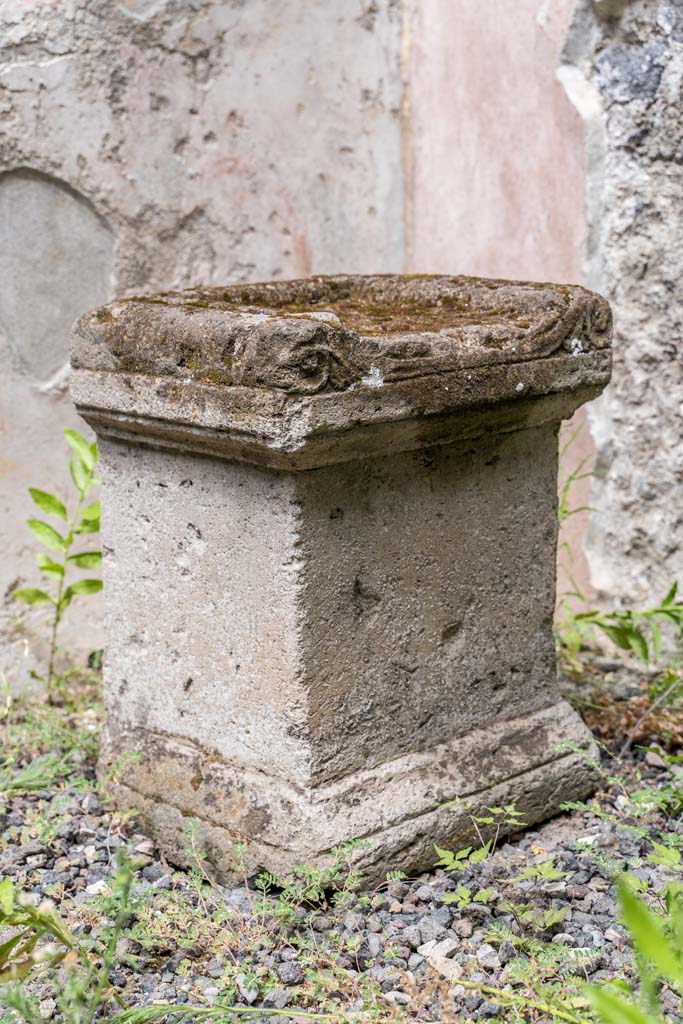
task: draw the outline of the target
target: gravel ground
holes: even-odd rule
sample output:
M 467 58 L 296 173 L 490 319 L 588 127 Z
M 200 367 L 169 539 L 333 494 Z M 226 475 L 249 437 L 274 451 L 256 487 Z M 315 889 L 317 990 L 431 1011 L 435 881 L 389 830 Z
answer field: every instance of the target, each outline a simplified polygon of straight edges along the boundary
M 135 884 L 136 917 L 118 944 L 119 963 L 110 976 L 129 1006 L 194 1003 L 207 1006 L 228 997 L 236 1006 L 264 1007 L 262 1021 L 296 1020 L 295 1007 L 349 1012 L 370 1005 L 385 1006 L 390 1018 L 425 1021 L 546 1020 L 544 1014 L 518 1016 L 458 982 L 464 981 L 519 991 L 572 993 L 580 979 L 632 978 L 631 955 L 617 916 L 613 878 L 626 865 L 655 893 L 669 878 L 666 869 L 645 859 L 653 848 L 649 837 L 660 830 L 683 835 L 683 826 L 654 807 L 645 812 L 616 784 L 600 795 L 598 813 L 579 808 L 500 846 L 491 856 L 458 872 L 435 871 L 413 880 L 390 881 L 377 892 L 344 893 L 340 905 L 287 908 L 288 922 L 276 900 L 264 908 L 258 892 L 245 885 L 230 889 L 201 883 L 198 874 L 174 870 L 158 854 L 152 842 L 100 802 L 88 762 L 53 790 L 17 796 L 0 803 L 0 876 L 8 876 L 37 902 L 50 897 L 77 934 L 94 937 L 107 919 L 106 897 L 118 847 L 126 847 L 137 860 Z M 657 755 L 639 753 L 627 768 L 632 787 L 658 787 L 671 782 L 670 771 Z M 43 1020 L 55 1018 L 56 1005 L 46 984 L 33 982 Z M 292 1008 L 292 1018 L 270 1012 Z M 676 1018 L 675 1001 L 663 1005 Z M 485 903 L 475 898 L 484 889 Z

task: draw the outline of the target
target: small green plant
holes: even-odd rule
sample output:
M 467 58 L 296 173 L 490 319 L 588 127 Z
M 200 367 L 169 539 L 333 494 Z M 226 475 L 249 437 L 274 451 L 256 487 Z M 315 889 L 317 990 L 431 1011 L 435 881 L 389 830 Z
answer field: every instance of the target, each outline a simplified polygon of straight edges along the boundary
M 483 815 L 470 815 L 470 820 L 481 845 L 479 849 L 469 847 L 453 852 L 434 845 L 439 859 L 434 866 L 449 871 L 460 871 L 475 866 L 495 850 L 502 833 L 515 831 L 525 826 L 522 815 L 513 803 L 499 807 L 488 807 Z M 457 799 L 441 805 L 445 808 L 456 807 L 466 810 L 470 807 Z M 482 829 L 492 830 L 493 834 L 491 839 L 485 841 Z
M 635 807 L 649 813 L 654 810 L 658 810 L 668 818 L 679 818 L 683 813 L 683 773 L 679 768 L 675 768 L 672 777 L 669 781 L 654 788 L 644 788 L 632 794 L 631 799 Z M 675 765 L 682 759 L 657 750 L 658 755 L 668 764 Z
M 433 867 L 440 867 L 447 871 L 461 871 L 477 865 L 487 857 L 491 849 L 491 840 L 479 848 L 467 847 L 455 852 L 440 847 L 435 844 L 434 848 L 439 858 L 435 863 Z
M 459 872 L 472 870 L 489 856 L 495 849 L 503 829 L 516 829 L 522 826 L 521 816 L 513 803 L 502 807 L 489 807 L 484 815 L 470 815 L 470 819 L 481 844 L 479 848 L 467 847 L 454 852 L 435 845 L 434 848 L 439 858 L 434 865 L 448 871 Z M 443 898 L 443 904 L 454 905 L 460 910 L 472 903 L 488 904 L 496 896 L 495 891 L 492 887 L 478 889 L 459 883 L 454 891 L 446 894 Z M 491 839 L 485 840 L 480 829 L 493 827 L 494 833 Z
M 49 604 L 53 606 L 47 670 L 44 679 L 51 699 L 60 682 L 55 672 L 55 663 L 59 625 L 67 608 L 76 596 L 90 595 L 102 590 L 101 578 L 82 578 L 70 583 L 66 579 L 71 569 L 84 570 L 99 569 L 102 558 L 100 549 L 72 553 L 72 546 L 79 535 L 99 533 L 100 524 L 100 506 L 98 502 L 85 504 L 93 486 L 98 482 L 95 477 L 98 448 L 73 430 L 65 429 L 65 438 L 72 452 L 69 465 L 71 478 L 76 490 L 75 506 L 70 514 L 63 502 L 48 491 L 30 487 L 29 492 L 37 508 L 46 515 L 64 523 L 66 529 L 62 532 L 41 519 L 31 518 L 26 522 L 39 543 L 54 554 L 37 553 L 36 559 L 40 573 L 54 584 L 54 593 L 38 588 L 18 588 L 13 593 L 13 598 L 28 605 Z
M 574 469 L 566 473 L 560 472 L 559 490 L 557 512 L 558 525 L 561 528 L 568 518 L 581 512 L 588 511 L 595 511 L 589 506 L 581 506 L 573 507 L 570 503 L 570 492 L 575 484 L 594 475 L 594 471 L 585 469 L 593 456 L 589 454 L 581 459 Z M 576 442 L 583 429 L 582 424 L 572 432 L 560 449 L 559 456 L 561 468 L 568 453 Z
M 683 603 L 677 600 L 677 584 L 674 583 L 661 603 L 650 609 L 603 612 L 596 610 L 576 612 L 576 602 L 586 606 L 586 599 L 573 575 L 573 553 L 568 542 L 561 539 L 560 550 L 569 559 L 561 567 L 572 588 L 562 594 L 555 627 L 558 650 L 566 673 L 575 678 L 581 678 L 585 669 L 579 653 L 597 630 L 607 637 L 620 649 L 632 654 L 643 664 L 653 664 L 659 660 L 662 648 L 662 625 L 673 626 L 679 643 L 683 637 Z M 586 468 L 592 456 L 582 458 L 573 470 L 564 472 L 564 464 L 584 427 L 580 426 L 570 434 L 560 450 L 560 484 L 557 515 L 560 532 L 568 519 L 576 513 L 595 511 L 589 505 L 571 506 L 570 493 L 577 483 L 594 476 L 594 470 Z M 666 673 L 655 682 L 658 692 L 666 691 L 665 700 L 683 687 L 683 676 L 676 671 Z
M 519 874 L 510 879 L 511 882 L 537 880 L 543 882 L 551 882 L 558 881 L 567 876 L 567 872 L 563 872 L 554 867 L 554 859 L 551 858 L 538 864 L 526 866 L 520 870 Z
M 331 862 L 326 866 L 319 868 L 304 864 L 293 865 L 291 879 L 285 879 L 267 872 L 261 873 L 256 880 L 263 910 L 266 902 L 273 896 L 274 900 L 271 910 L 285 922 L 295 920 L 297 907 L 325 907 L 329 896 L 334 906 L 343 908 L 356 900 L 356 895 L 363 877 L 351 862 L 355 851 L 368 847 L 369 843 L 364 840 L 353 840 L 334 848 L 331 852 Z
M 536 908 L 529 904 L 522 904 L 511 901 L 505 901 L 500 905 L 503 911 L 512 915 L 521 930 L 542 933 L 547 931 L 564 920 L 568 912 L 568 907 L 552 907 L 544 909 Z
M 512 803 L 501 807 L 490 807 L 486 809 L 486 814 L 478 816 L 470 816 L 482 846 L 484 842 L 481 829 L 493 829 L 493 837 L 491 843 L 491 852 L 494 852 L 497 847 L 501 834 L 517 831 L 525 826 L 522 814 L 517 810 L 516 805 Z
M 662 645 L 662 625 L 674 625 L 677 640 L 683 638 L 683 603 L 677 600 L 678 584 L 674 583 L 660 604 L 648 609 L 638 610 L 614 611 L 607 613 L 592 611 L 580 613 L 575 616 L 576 623 L 582 628 L 591 627 L 599 629 L 620 649 L 631 652 L 644 664 L 656 662 L 660 656 Z
M 208 859 L 202 845 L 200 833 L 200 824 L 198 820 L 193 818 L 185 821 L 183 829 L 183 844 L 184 854 L 192 867 L 192 875 L 210 885 L 213 881 L 208 871 Z
M 458 884 L 456 891 L 445 894 L 442 901 L 445 905 L 455 905 L 457 909 L 461 910 L 466 906 L 473 903 L 480 903 L 485 905 L 489 903 L 495 894 L 495 890 L 491 887 L 475 891 L 462 884 Z
M 575 577 L 574 553 L 570 544 L 563 536 L 565 523 L 573 515 L 594 510 L 588 505 L 574 506 L 570 499 L 574 486 L 594 475 L 594 471 L 586 468 L 591 460 L 591 455 L 581 458 L 573 470 L 566 469 L 566 464 L 575 445 L 584 428 L 580 424 L 561 445 L 559 455 L 559 487 L 557 513 L 559 536 L 558 552 L 563 559 L 558 566 L 560 579 L 569 584 L 569 589 L 561 591 L 555 630 L 558 646 L 563 658 L 565 670 L 579 676 L 583 667 L 578 657 L 583 641 L 583 635 L 575 621 L 575 602 L 585 603 L 585 598 Z
M 580 652 L 589 646 L 597 631 L 605 636 L 621 650 L 633 656 L 643 665 L 660 667 L 659 673 L 650 685 L 649 697 L 651 704 L 658 707 L 680 695 L 683 685 L 678 657 L 662 660 L 663 629 L 667 628 L 672 633 L 676 649 L 680 648 L 683 637 L 683 603 L 678 598 L 678 585 L 674 583 L 662 601 L 651 608 L 604 612 L 593 609 L 577 613 L 567 601 L 563 602 L 555 626 L 559 655 L 565 672 L 575 679 L 582 679 L 585 669 Z M 586 604 L 584 596 L 577 591 L 571 595 Z
M 68 774 L 69 769 L 64 760 L 55 756 L 47 756 L 40 758 L 36 758 L 22 769 L 13 770 L 13 761 L 9 760 L 0 764 L 0 796 L 8 797 L 37 792 L 50 788 L 58 780 Z

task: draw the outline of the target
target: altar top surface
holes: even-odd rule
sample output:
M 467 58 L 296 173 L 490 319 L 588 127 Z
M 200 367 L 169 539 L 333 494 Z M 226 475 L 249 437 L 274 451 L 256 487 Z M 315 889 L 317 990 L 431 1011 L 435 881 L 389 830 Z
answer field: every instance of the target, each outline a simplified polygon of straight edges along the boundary
M 565 353 L 569 359 L 610 346 L 612 314 L 605 299 L 579 286 L 438 275 L 343 275 L 195 289 L 124 298 L 85 315 L 76 324 L 72 354 L 73 368 L 179 378 L 219 386 L 269 387 L 297 394 L 314 394 L 406 380 L 470 368 L 531 361 Z

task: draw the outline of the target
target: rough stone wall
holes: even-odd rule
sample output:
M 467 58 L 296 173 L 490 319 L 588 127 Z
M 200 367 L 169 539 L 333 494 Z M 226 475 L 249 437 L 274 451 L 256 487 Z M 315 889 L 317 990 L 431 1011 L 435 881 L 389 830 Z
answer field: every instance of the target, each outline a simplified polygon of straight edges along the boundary
M 403 263 L 401 14 L 397 0 L 328 0 L 320 5 L 301 0 L 6 0 L 0 4 L 0 355 L 0 551 L 0 634 L 17 641 L 8 660 L 13 661 L 37 620 L 35 609 L 26 614 L 8 598 L 17 582 L 35 581 L 32 537 L 22 524 L 32 508 L 25 488 L 32 483 L 66 493 L 61 427 L 76 423 L 64 386 L 68 331 L 76 314 L 118 293 L 339 271 L 397 271 Z M 94 626 L 64 634 L 68 645 L 78 654 L 99 644 L 96 603 L 88 599 Z
M 683 134 L 680 123 L 683 100 L 683 4 L 676 0 L 580 0 L 567 42 L 561 76 L 584 121 L 586 144 L 586 179 L 588 232 L 585 274 L 586 282 L 611 300 L 615 312 L 614 379 L 604 396 L 590 407 L 590 421 L 599 456 L 590 503 L 598 510 L 592 515 L 587 547 L 593 582 L 604 602 L 635 606 L 663 595 L 673 579 L 683 580 L 683 509 L 680 490 L 683 485 L 681 319 L 683 304 Z

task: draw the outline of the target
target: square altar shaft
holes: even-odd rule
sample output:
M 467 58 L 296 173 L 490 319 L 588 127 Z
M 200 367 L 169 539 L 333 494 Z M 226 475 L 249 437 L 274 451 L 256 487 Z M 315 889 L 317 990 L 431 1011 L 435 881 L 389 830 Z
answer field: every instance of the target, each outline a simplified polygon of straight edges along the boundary
M 296 862 L 318 862 L 345 839 L 368 839 L 358 858 L 371 874 L 428 867 L 434 847 L 460 842 L 468 835 L 468 813 L 441 805 L 457 797 L 478 807 L 515 801 L 530 823 L 554 812 L 562 800 L 584 796 L 594 781 L 578 755 L 555 747 L 563 741 L 588 742 L 583 724 L 558 694 L 551 626 L 555 596 L 557 427 L 561 418 L 601 389 L 609 375 L 609 315 L 603 302 L 585 291 L 446 278 L 323 279 L 169 295 L 115 304 L 80 320 L 75 333 L 73 393 L 79 409 L 99 433 L 102 465 L 104 569 L 107 617 L 105 769 L 129 752 L 141 754 L 118 778 L 117 799 L 139 809 L 169 857 L 183 862 L 183 821 L 196 817 L 206 854 L 222 878 L 235 874 L 235 844 L 243 845 L 248 868 L 285 872 Z M 524 353 L 524 326 L 558 306 L 570 330 L 550 351 Z M 445 305 L 449 320 L 373 332 L 379 315 L 408 319 L 416 305 L 426 321 Z M 487 346 L 468 328 L 502 305 L 489 319 L 496 344 Z

